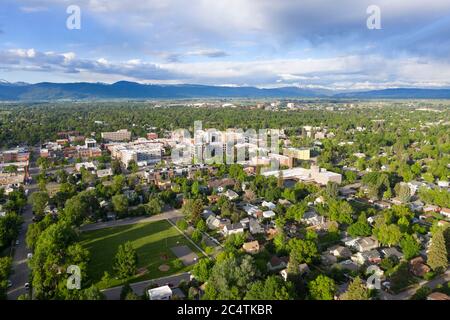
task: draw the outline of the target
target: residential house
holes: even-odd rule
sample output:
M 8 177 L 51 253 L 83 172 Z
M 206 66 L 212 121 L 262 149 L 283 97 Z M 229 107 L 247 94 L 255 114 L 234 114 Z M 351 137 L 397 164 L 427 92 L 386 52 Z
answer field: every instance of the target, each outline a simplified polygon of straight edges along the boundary
M 325 219 L 324 217 L 319 215 L 314 211 L 306 211 L 301 220 L 301 221 L 310 226 L 316 226 L 324 223 Z
M 403 258 L 403 254 L 394 247 L 388 247 L 390 248 L 385 248 L 381 249 L 381 253 L 382 252 L 384 257 L 387 258 L 392 257 L 390 256 L 394 256 L 399 260 L 401 260 Z
M 377 250 L 373 249 L 373 250 L 361 252 L 356 253 L 356 254 L 351 257 L 352 260 L 360 265 L 369 264 L 376 264 L 380 262 L 381 262 L 381 256 L 379 252 Z
M 359 270 L 359 268 L 358 264 L 353 261 L 349 259 L 342 261 L 336 264 L 337 267 L 341 269 L 347 270 L 355 272 Z
M 343 246 L 337 245 L 330 247 L 327 250 L 327 252 L 339 258 L 346 258 L 346 259 L 351 257 L 352 253 L 348 248 Z
M 431 271 L 431 268 L 425 264 L 425 263 L 424 259 L 420 256 L 410 260 L 409 264 L 410 270 L 415 276 L 422 277 L 427 273 Z
M 274 218 L 276 216 L 275 212 L 271 211 L 273 210 L 267 210 L 269 211 L 264 211 L 263 214 L 263 218 L 270 219 Z
M 239 233 L 243 233 L 244 231 L 244 229 L 241 223 L 236 223 L 234 224 L 229 224 L 225 225 L 223 229 L 223 234 L 226 236 L 230 236 L 228 235 Z
M 276 207 L 276 205 L 274 203 L 270 202 L 263 201 L 261 205 L 262 207 L 266 207 L 271 210 L 275 209 Z
M 234 200 L 238 198 L 239 196 L 236 192 L 230 189 L 228 189 L 223 195 L 229 199 L 230 200 Z
M 288 259 L 288 257 L 284 257 L 272 256 L 272 257 L 268 263 L 267 262 L 267 267 L 269 271 L 277 271 L 281 269 L 283 269 L 287 267 Z
M 253 241 L 244 243 L 242 247 L 245 252 L 251 254 L 255 254 L 259 252 L 260 250 L 260 246 L 258 241 L 257 240 Z
M 258 220 L 254 219 L 250 219 L 249 224 L 249 228 L 250 232 L 252 235 L 264 233 L 265 231 L 261 224 L 260 224 Z
M 321 256 L 321 260 L 322 264 L 327 265 L 332 265 L 336 263 L 337 262 L 337 258 L 333 255 L 328 253 L 323 253 Z
M 446 218 L 450 218 L 450 209 L 448 208 L 441 208 L 440 213 L 442 215 L 446 217 Z
M 369 250 L 375 249 L 379 247 L 379 244 L 377 240 L 373 237 L 362 237 L 364 238 L 359 238 L 355 243 L 355 249 L 359 251 L 360 252 L 371 251 Z
M 218 229 L 220 226 L 220 220 L 213 214 L 209 216 L 208 216 L 206 220 L 207 227 L 212 230 Z
M 245 204 L 243 208 L 244 211 L 250 216 L 257 218 L 261 217 L 263 213 L 257 206 L 250 204 Z
M 427 300 L 444 301 L 448 301 L 450 300 L 450 296 L 447 295 L 447 294 L 440 292 L 433 292 L 427 296 Z
M 423 212 L 426 213 L 434 213 L 439 211 L 439 207 L 435 205 L 427 205 L 423 208 Z

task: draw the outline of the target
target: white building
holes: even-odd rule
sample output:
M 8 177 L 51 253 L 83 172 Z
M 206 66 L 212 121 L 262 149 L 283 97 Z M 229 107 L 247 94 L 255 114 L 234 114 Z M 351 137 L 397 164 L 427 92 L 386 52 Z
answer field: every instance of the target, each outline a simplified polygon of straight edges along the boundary
M 173 294 L 171 288 L 167 285 L 159 287 L 153 289 L 149 289 L 148 292 L 149 300 L 170 300 Z

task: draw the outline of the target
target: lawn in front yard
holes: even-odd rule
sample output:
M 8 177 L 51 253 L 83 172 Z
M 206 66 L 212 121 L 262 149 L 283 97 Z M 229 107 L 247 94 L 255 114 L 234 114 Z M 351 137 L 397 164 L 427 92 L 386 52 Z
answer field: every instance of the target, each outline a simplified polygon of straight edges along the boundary
M 116 286 L 124 283 L 127 279 L 116 279 L 113 269 L 114 258 L 120 245 L 130 240 L 137 253 L 138 257 L 138 274 L 127 281 L 134 282 L 157 278 L 190 270 L 193 266 L 185 266 L 178 261 L 171 248 L 179 246 L 186 245 L 201 258 L 203 255 L 181 234 L 168 222 L 164 220 L 161 221 L 128 225 L 83 232 L 81 235 L 81 245 L 90 251 L 90 261 L 88 267 L 88 273 L 89 279 L 101 289 Z M 106 282 L 101 280 L 105 271 L 109 272 L 111 279 Z

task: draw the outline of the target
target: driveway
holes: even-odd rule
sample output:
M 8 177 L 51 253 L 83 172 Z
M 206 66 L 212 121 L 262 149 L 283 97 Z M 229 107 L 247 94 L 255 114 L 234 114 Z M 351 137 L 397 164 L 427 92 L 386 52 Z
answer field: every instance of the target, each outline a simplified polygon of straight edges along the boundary
M 116 220 L 96 223 L 84 225 L 80 227 L 80 231 L 88 231 L 95 230 L 112 227 L 128 225 L 139 223 L 155 222 L 156 221 L 165 220 L 182 217 L 183 215 L 179 210 L 173 209 L 174 210 L 167 211 L 160 214 L 148 217 L 141 217 L 127 218 Z
M 191 277 L 190 273 L 186 272 L 180 274 L 144 281 L 131 284 L 130 285 L 133 290 L 137 295 L 142 296 L 144 293 L 146 288 L 151 285 L 154 284 L 161 286 L 165 285 L 169 283 L 176 287 L 178 286 L 181 281 L 189 282 Z M 102 290 L 108 300 L 120 300 L 120 294 L 123 286 L 119 286 L 113 288 Z

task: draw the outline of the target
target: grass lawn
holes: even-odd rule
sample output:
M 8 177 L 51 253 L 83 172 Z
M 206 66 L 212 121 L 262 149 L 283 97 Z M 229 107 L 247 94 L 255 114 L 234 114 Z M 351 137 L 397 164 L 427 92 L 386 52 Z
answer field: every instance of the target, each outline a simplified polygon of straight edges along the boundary
M 115 279 L 113 269 L 114 258 L 120 245 L 130 240 L 137 253 L 138 257 L 138 275 L 127 280 L 134 282 L 157 278 L 189 270 L 193 266 L 185 266 L 181 264 L 175 266 L 171 263 L 177 259 L 170 249 L 176 246 L 186 245 L 200 257 L 203 255 L 182 235 L 171 225 L 166 220 L 154 222 L 134 224 L 84 232 L 81 235 L 81 245 L 90 251 L 91 255 L 88 267 L 88 273 L 90 280 L 102 289 L 119 285 L 125 282 L 124 280 Z M 108 271 L 111 276 L 111 280 L 107 282 L 101 281 L 105 271 Z M 168 271 L 161 271 L 158 269 L 163 263 L 171 267 Z

